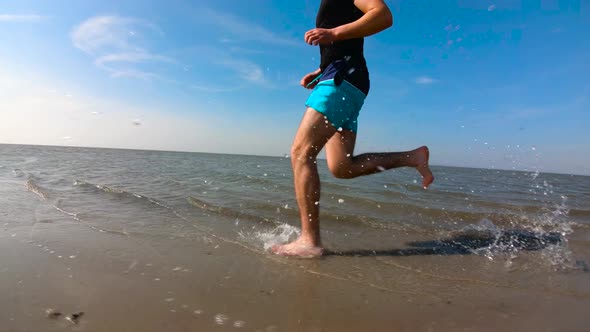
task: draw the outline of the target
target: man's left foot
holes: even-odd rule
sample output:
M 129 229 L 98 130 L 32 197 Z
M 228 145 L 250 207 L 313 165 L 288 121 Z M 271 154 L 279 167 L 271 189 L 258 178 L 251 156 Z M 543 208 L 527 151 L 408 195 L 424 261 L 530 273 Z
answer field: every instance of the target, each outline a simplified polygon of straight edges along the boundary
M 423 146 L 413 151 L 413 156 L 415 160 L 416 168 L 423 178 L 423 189 L 427 189 L 430 184 L 434 181 L 434 177 L 429 167 L 429 149 L 425 146 Z

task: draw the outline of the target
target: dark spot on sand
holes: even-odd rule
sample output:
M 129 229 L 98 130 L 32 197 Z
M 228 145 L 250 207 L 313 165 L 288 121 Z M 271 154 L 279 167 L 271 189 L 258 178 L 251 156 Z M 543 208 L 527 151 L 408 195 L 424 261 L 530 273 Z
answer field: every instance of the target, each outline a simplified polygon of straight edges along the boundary
M 54 319 L 55 319 L 61 316 L 62 314 L 62 313 L 53 309 L 48 309 L 47 308 L 46 313 L 47 318 Z
M 84 312 L 79 312 L 77 313 L 71 314 L 70 316 L 66 317 L 66 321 L 67 320 L 74 324 L 78 324 L 79 319 L 84 315 Z

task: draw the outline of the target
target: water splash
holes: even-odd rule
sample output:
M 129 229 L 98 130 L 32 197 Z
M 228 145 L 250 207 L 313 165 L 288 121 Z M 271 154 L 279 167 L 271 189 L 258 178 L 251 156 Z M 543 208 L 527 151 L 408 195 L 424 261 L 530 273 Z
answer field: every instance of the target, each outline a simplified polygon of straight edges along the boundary
M 568 218 L 569 209 L 566 203 L 567 197 L 561 196 L 562 200 L 560 204 L 556 204 L 545 212 L 537 215 L 512 215 L 513 220 L 509 226 L 498 226 L 488 219 L 484 219 L 475 225 L 470 225 L 462 229 L 459 233 L 486 239 L 485 245 L 470 249 L 472 253 L 483 256 L 491 261 L 504 259 L 507 267 L 511 266 L 514 260 L 520 256 L 523 251 L 538 250 L 542 258 L 539 263 L 550 267 L 559 270 L 572 268 L 574 259 L 568 245 L 567 236 L 573 232 L 572 225 Z
M 253 238 L 263 243 L 264 250 L 268 250 L 274 245 L 286 243 L 300 236 L 300 230 L 296 227 L 292 226 L 288 224 L 281 224 L 271 230 L 267 231 L 260 231 L 253 234 Z M 252 237 L 240 232 L 240 237 L 247 240 Z

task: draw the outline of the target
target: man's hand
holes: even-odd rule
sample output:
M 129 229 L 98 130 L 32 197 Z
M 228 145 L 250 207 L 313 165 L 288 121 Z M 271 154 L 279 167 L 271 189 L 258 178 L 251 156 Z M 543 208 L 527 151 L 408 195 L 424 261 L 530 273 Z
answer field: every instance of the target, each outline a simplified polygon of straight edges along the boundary
M 316 28 L 306 32 L 304 38 L 306 43 L 310 45 L 316 45 L 323 44 L 321 45 L 329 44 L 336 40 L 336 35 L 333 29 L 328 29 Z
M 306 75 L 301 79 L 300 84 L 303 87 L 308 89 L 312 89 L 317 85 L 317 81 L 313 82 L 321 73 L 321 69 L 317 69 L 317 70 Z

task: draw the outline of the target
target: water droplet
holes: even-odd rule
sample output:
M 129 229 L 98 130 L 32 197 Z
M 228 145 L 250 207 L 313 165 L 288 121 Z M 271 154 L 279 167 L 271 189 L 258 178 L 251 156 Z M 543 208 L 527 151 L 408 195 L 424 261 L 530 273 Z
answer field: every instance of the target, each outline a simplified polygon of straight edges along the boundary
M 319 205 L 319 201 L 317 201 L 316 200 L 315 205 Z
M 336 129 L 340 132 L 342 132 L 343 128 L 342 130 L 342 127 L 338 127 L 340 128 Z
M 351 155 L 352 154 L 347 154 L 346 157 L 350 157 Z
M 201 310 L 194 310 L 193 313 L 199 315 L 203 313 L 203 311 Z
M 381 166 L 377 166 L 377 169 L 382 172 L 386 170 L 385 168 Z
M 344 203 L 344 199 L 340 199 L 342 198 L 338 199 L 338 203 Z
M 344 97 L 342 97 L 343 102 L 346 98 Z
M 416 184 L 417 182 L 417 180 L 413 180 L 413 183 Z

